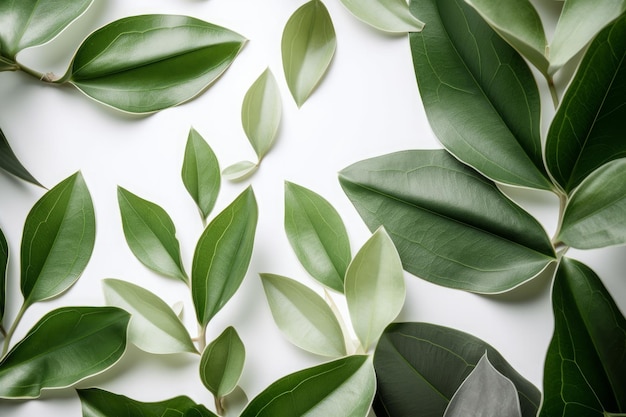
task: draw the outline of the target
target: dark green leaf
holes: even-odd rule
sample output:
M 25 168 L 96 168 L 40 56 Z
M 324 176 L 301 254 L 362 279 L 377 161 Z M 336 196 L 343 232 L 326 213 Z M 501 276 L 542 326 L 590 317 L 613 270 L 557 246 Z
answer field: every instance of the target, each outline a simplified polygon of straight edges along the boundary
M 109 24 L 90 35 L 79 48 L 73 60 L 69 74 L 69 80 L 87 95 L 107 105 L 132 113 L 149 113 L 180 104 L 198 95 L 221 75 L 231 64 L 245 43 L 245 39 L 240 35 L 229 30 L 191 17 L 172 15 L 142 15 L 124 18 Z
M 1 129 L 0 132 L 0 167 L 6 171 L 21 179 L 32 183 L 39 186 L 42 186 L 21 163 L 12 150 L 9 143 Z
M 204 219 L 206 219 L 214 207 L 216 201 L 219 193 L 221 179 L 219 163 L 212 149 L 208 144 L 196 130 L 192 128 L 189 132 L 182 169 L 182 180 L 187 190 L 196 203 Z
M 7 268 L 9 256 L 9 251 L 7 242 L 5 236 L 0 228 L 0 325 L 1 327 L 4 314 L 6 298 L 6 280 Z
M 518 186 L 542 189 L 553 189 L 543 165 L 540 131 L 540 99 L 536 83 L 528 66 L 518 53 L 495 33 L 473 9 L 462 0 L 412 0 L 411 7 L 427 24 L 422 32 L 409 34 L 417 82 L 428 119 L 435 133 L 444 146 L 459 159 L 495 181 Z
M 200 365 L 200 377 L 205 387 L 218 399 L 220 399 L 229 394 L 236 388 L 242 373 L 245 360 L 245 347 L 236 331 L 233 327 L 228 327 L 213 341 L 207 346 L 202 354 Z
M 555 319 L 555 328 L 553 338 L 548 349 L 544 371 L 544 400 L 539 417 L 558 416 L 568 417 L 593 416 L 603 417 L 609 413 L 626 413 L 626 320 L 596 274 L 586 266 L 577 261 L 564 258 L 559 265 L 554 283 L 552 299 Z
M 375 352 L 374 361 L 378 384 L 377 394 L 373 404 L 377 417 L 441 417 L 450 400 L 481 358 L 486 353 L 495 369 L 514 383 L 519 394 L 522 416 L 527 417 L 535 417 L 542 397 L 539 390 L 514 370 L 497 351 L 483 341 L 471 335 L 453 329 L 425 323 L 396 323 L 390 325 L 384 332 Z
M 406 270 L 420 277 L 440 285 L 483 293 L 496 293 L 509 290 L 533 278 L 555 260 L 554 250 L 542 226 L 531 216 L 501 193 L 495 185 L 442 150 L 400 152 L 359 162 L 341 171 L 340 180 L 342 187 L 372 232 L 382 225 L 395 243 Z
M 126 311 L 112 307 L 64 307 L 46 314 L 4 358 L 0 364 L 0 398 L 37 398 L 43 389 L 64 388 L 72 385 L 88 377 L 102 372 L 114 365 L 121 357 L 126 347 L 126 334 L 130 316 Z

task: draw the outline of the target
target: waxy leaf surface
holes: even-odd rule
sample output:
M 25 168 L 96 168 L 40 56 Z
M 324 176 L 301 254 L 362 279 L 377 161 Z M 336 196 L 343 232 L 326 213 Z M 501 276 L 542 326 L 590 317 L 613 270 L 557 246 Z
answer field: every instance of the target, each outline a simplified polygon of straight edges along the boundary
M 407 2 L 403 0 L 341 0 L 345 7 L 355 16 L 366 23 L 380 30 L 392 33 L 396 33 L 417 32 L 423 29 L 424 23 L 414 16 L 409 9 Z
M 428 120 L 434 132 L 443 145 L 458 158 L 494 181 L 517 186 L 541 189 L 553 189 L 543 166 L 540 132 L 540 99 L 536 83 L 530 69 L 518 53 L 495 33 L 479 15 L 462 0 L 413 0 L 410 7 L 428 23 L 423 31 L 409 34 L 416 78 Z
M 232 181 L 239 181 L 243 180 L 253 174 L 258 168 L 258 164 L 250 161 L 241 161 L 236 163 L 229 166 L 222 171 L 222 176 L 226 179 Z
M 371 231 L 382 225 L 395 243 L 406 271 L 439 285 L 482 293 L 497 293 L 509 290 L 533 278 L 555 260 L 554 250 L 545 231 L 537 221 L 499 191 L 495 184 L 458 161 L 443 150 L 399 152 L 358 162 L 340 172 L 340 184 Z
M 225 28 L 187 16 L 171 15 L 142 15 L 124 18 L 111 23 L 91 34 L 80 46 L 73 60 L 69 73 L 69 81 L 88 96 L 107 105 L 132 113 L 150 113 L 180 104 L 198 95 L 219 77 L 231 64 L 245 43 L 245 39 L 240 35 Z
M 113 307 L 64 307 L 48 313 L 30 330 L 24 338 L 13 347 L 0 363 L 0 398 L 37 398 L 43 389 L 64 388 L 72 385 L 88 377 L 102 372 L 114 365 L 121 357 L 125 350 L 127 328 L 130 316 L 126 311 Z
M 228 327 L 213 341 L 206 347 L 202 354 L 200 365 L 200 377 L 205 387 L 218 399 L 220 399 L 229 394 L 236 388 L 243 370 L 245 359 L 245 347 L 239 336 L 233 327 Z
M 0 228 L 0 325 L 1 327 L 4 314 L 6 298 L 6 286 L 7 270 L 9 255 L 9 251 L 7 242 L 5 236 Z
M 209 145 L 196 130 L 192 128 L 189 132 L 187 141 L 181 175 L 184 184 L 187 190 L 197 205 L 203 218 L 206 219 L 213 209 L 219 193 L 221 184 L 221 179 L 219 163 L 215 154 Z
M 42 186 L 22 164 L 17 157 L 11 148 L 6 137 L 0 129 L 0 168 L 21 179 L 36 185 Z

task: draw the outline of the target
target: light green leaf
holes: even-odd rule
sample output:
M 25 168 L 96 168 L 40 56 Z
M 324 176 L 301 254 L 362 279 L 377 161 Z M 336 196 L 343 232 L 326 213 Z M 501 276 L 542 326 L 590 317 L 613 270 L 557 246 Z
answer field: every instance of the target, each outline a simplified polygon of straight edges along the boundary
M 226 303 L 234 294 L 239 287 L 247 271 L 251 257 L 256 229 L 258 214 L 257 204 L 252 188 L 248 187 L 206 227 L 197 244 L 193 258 L 191 283 L 192 295 L 198 321 L 201 326 L 206 326 L 210 320 Z
M 535 80 L 526 63 L 516 51 L 497 35 L 477 13 L 462 0 L 413 0 L 410 7 L 428 23 L 423 32 L 409 34 L 416 77 L 427 117 L 434 132 L 445 148 L 462 161 L 496 182 L 525 187 L 549 190 L 554 189 L 544 169 L 540 132 L 540 98 Z
M 345 355 L 346 351 L 342 330 L 337 318 L 327 303 L 316 293 L 304 285 L 294 280 L 274 274 L 260 274 L 265 292 L 274 320 L 280 329 L 290 342 L 303 349 L 322 356 L 337 357 Z
M 24 297 L 24 305 L 28 306 L 35 302 L 55 297 L 73 285 L 82 273 L 88 262 L 92 253 L 95 241 L 95 216 L 91 197 L 81 174 L 76 173 L 61 182 L 49 191 L 35 204 L 26 218 L 21 245 L 21 290 Z
M 285 182 L 285 230 L 289 241 L 297 257 L 309 274 L 322 284 L 341 293 L 344 291 L 344 279 L 347 268 L 351 260 L 350 244 L 344 223 L 339 215 L 329 202 L 316 193 L 294 183 Z
M 1 328 L 4 314 L 6 298 L 6 286 L 7 270 L 9 255 L 9 251 L 7 242 L 5 236 L 0 228 L 0 326 Z
M 37 398 L 43 389 L 66 388 L 88 377 L 102 372 L 114 365 L 121 357 L 126 347 L 126 334 L 130 315 L 121 309 L 110 307 L 64 307 L 46 314 L 10 352 L 0 361 L 0 398 Z
M 495 185 L 442 150 L 424 150 L 399 152 L 359 162 L 339 172 L 341 185 L 372 232 L 382 225 L 395 243 L 406 270 L 419 277 L 443 286 L 481 293 L 497 293 L 510 290 L 535 277 L 555 260 L 554 249 L 543 227 L 530 215 L 506 197 Z
M 298 106 L 301 107 L 311 94 L 326 72 L 332 60 L 336 47 L 336 37 L 334 27 L 330 16 L 324 4 L 319 0 L 310 0 L 294 12 L 285 25 L 282 38 L 282 53 L 283 67 L 288 87 Z
M 374 27 L 383 31 L 394 33 L 419 32 L 423 29 L 424 23 L 412 15 L 405 0 L 341 0 L 345 7 L 355 16 L 366 23 Z
M 191 128 L 188 135 L 181 175 L 185 187 L 196 203 L 204 220 L 208 217 L 214 207 L 216 201 L 220 190 L 221 180 L 219 163 L 215 154 L 209 145 L 195 129 Z
M 612 413 L 626 413 L 626 329 L 626 320 L 597 275 L 591 269 L 577 261 L 563 258 L 559 266 L 554 283 L 552 297 L 555 325 L 554 334 L 546 356 L 544 372 L 544 399 L 539 417 L 545 417 L 557 415 L 565 417 L 594 416 L 603 417 Z
M 141 198 L 122 187 L 118 187 L 117 192 L 124 234 L 129 247 L 138 260 L 152 270 L 163 275 L 187 282 L 188 278 L 184 270 L 182 263 L 179 243 L 176 237 L 175 227 L 170 217 L 160 206 Z
M 142 15 L 124 18 L 109 24 L 90 35 L 80 46 L 73 60 L 69 73 L 64 77 L 91 98 L 121 110 L 133 113 L 150 113 L 180 104 L 198 95 L 218 78 L 231 64 L 245 43 L 245 39 L 240 35 L 225 28 L 187 16 L 169 15 Z
M 115 279 L 105 279 L 103 282 L 104 294 L 107 304 L 124 309 L 132 315 L 129 327 L 129 341 L 141 349 L 149 353 L 162 354 L 185 352 L 198 353 L 187 330 L 171 308 L 161 299 L 150 291 L 131 283 Z
M 3 0 L 0 4 L 0 42 L 4 56 L 14 59 L 18 52 L 29 47 L 43 44 L 53 39 L 71 23 L 85 12 L 94 0 L 49 0 L 45 1 L 35 0 Z
M 331 416 L 354 417 L 365 417 L 368 413 L 376 385 L 376 379 L 370 358 L 366 356 L 350 356 L 303 370 L 284 377 L 275 382 L 254 398 L 242 413 L 240 417 L 327 417 Z
M 1 129 L 0 132 L 0 168 L 21 179 L 36 185 L 42 186 L 22 164 L 12 150 L 9 143 Z
M 218 400 L 231 393 L 237 386 L 243 370 L 245 359 L 245 347 L 236 331 L 233 327 L 228 327 L 213 341 L 207 346 L 202 354 L 200 365 L 200 377 L 204 385 Z
M 242 161 L 229 166 L 222 171 L 222 176 L 226 179 L 232 181 L 239 181 L 247 178 L 255 172 L 258 168 L 258 164 L 248 161 Z
M 345 285 L 345 291 L 348 308 L 355 332 L 363 347 L 366 352 L 380 337 L 386 326 L 396 318 L 403 306 L 406 294 L 402 264 L 393 242 L 382 226 L 372 235 L 355 256 L 350 265 L 346 274 Z

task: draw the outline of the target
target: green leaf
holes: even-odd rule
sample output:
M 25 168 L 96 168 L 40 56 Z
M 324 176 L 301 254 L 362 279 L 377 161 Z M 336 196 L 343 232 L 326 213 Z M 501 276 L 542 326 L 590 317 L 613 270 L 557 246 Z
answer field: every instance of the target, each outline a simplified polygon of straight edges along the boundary
M 516 372 L 495 349 L 483 341 L 471 335 L 453 329 L 426 323 L 393 323 L 385 330 L 374 353 L 374 364 L 378 383 L 377 394 L 373 404 L 377 417 L 441 417 L 453 396 L 486 352 L 497 371 L 512 381 L 517 388 L 523 417 L 535 417 L 541 400 L 541 394 L 538 389 Z
M 248 161 L 242 161 L 229 166 L 222 171 L 222 176 L 226 179 L 232 181 L 239 181 L 249 177 L 251 175 L 258 169 L 258 164 Z
M 298 106 L 301 107 L 311 94 L 326 72 L 332 60 L 336 47 L 336 37 L 333 23 L 326 7 L 320 0 L 310 0 L 294 12 L 287 22 L 283 32 L 281 48 L 282 52 L 283 67 L 288 87 Z
M 344 6 L 356 17 L 375 28 L 384 31 L 394 33 L 418 32 L 423 29 L 424 23 L 412 15 L 405 0 L 341 0 Z
M 322 356 L 335 357 L 344 356 L 346 352 L 343 333 L 337 318 L 327 303 L 316 293 L 304 285 L 294 280 L 274 274 L 260 274 L 265 292 L 274 320 L 280 329 L 290 342 L 303 349 Z
M 163 275 L 187 282 L 188 278 L 182 264 L 180 246 L 176 236 L 175 226 L 166 211 L 159 206 L 149 201 L 143 199 L 123 188 L 118 186 L 117 193 L 124 234 L 129 247 L 138 260 L 152 270 Z
M 551 124 L 547 137 L 546 148 L 546 163 L 552 175 L 565 191 L 569 193 L 597 168 L 611 160 L 626 157 L 626 141 L 620 140 L 626 127 L 626 108 L 623 104 L 626 93 L 626 14 L 601 32 L 591 44 L 574 77 Z
M 73 285 L 82 273 L 87 264 L 92 253 L 95 241 L 95 218 L 93 204 L 87 187 L 81 174 L 76 173 L 61 182 L 49 191 L 35 204 L 26 218 L 21 245 L 21 290 L 24 297 L 24 305 L 28 306 L 35 302 L 55 297 Z
M 245 95 L 242 106 L 241 115 L 244 130 L 260 161 L 266 154 L 274 143 L 280 125 L 282 110 L 282 105 L 280 93 L 276 80 L 270 69 L 268 67 L 252 85 Z
M 240 417 L 326 417 L 331 416 L 354 417 L 363 417 L 367 416 L 375 389 L 376 381 L 370 358 L 366 356 L 350 356 L 294 373 L 284 377 L 275 382 L 253 399 L 242 413 Z
M 49 0 L 45 1 L 35 0 L 5 0 L 0 3 L 0 14 L 3 18 L 0 27 L 0 43 L 4 55 L 14 59 L 18 52 L 27 48 L 43 44 L 51 40 L 61 32 L 71 23 L 85 12 L 94 0 Z
M 293 183 L 285 182 L 285 216 L 284 221 L 287 237 L 297 257 L 309 274 L 322 284 L 341 293 L 344 291 L 344 279 L 347 268 L 351 260 L 350 244 L 344 223 L 339 215 L 329 202 L 315 192 Z
M 494 181 L 517 186 L 549 190 L 554 188 L 547 176 L 543 163 L 540 133 L 540 98 L 535 80 L 528 66 L 518 53 L 496 34 L 480 16 L 462 0 L 413 0 L 411 6 L 428 24 L 422 32 L 409 34 L 416 78 L 428 120 L 441 143 L 459 159 Z
M 397 317 L 403 306 L 406 294 L 402 264 L 393 242 L 382 226 L 372 235 L 355 256 L 346 273 L 345 290 L 347 305 L 355 332 L 365 351 L 369 350 L 372 344 L 376 343 L 386 326 Z
M 225 28 L 187 16 L 169 15 L 142 15 L 124 18 L 109 24 L 91 34 L 80 46 L 74 58 L 68 75 L 69 81 L 91 98 L 120 110 L 133 113 L 150 113 L 180 104 L 193 98 L 209 86 L 229 67 L 244 45 L 245 39 L 240 35 Z
M 111 367 L 120 359 L 126 348 L 126 334 L 130 315 L 121 309 L 110 307 L 64 307 L 46 314 L 4 358 L 0 363 L 0 398 L 37 398 L 43 389 L 66 388 L 90 376 L 101 373 Z
M 12 150 L 9 143 L 1 129 L 0 131 L 0 168 L 21 179 L 36 185 L 42 186 L 30 173 L 22 164 Z
M 552 300 L 554 313 L 555 327 L 554 334 L 547 353 L 544 371 L 544 400 L 539 416 L 544 417 L 556 415 L 567 417 L 581 416 L 598 417 L 619 413 L 626 413 L 626 333 L 626 320 L 596 274 L 586 266 L 575 260 L 563 258 L 558 268 L 553 288 Z
M 359 162 L 340 172 L 340 184 L 372 232 L 382 225 L 394 241 L 406 270 L 422 278 L 440 285 L 481 293 L 497 293 L 507 291 L 533 278 L 555 260 L 554 249 L 543 227 L 530 215 L 502 194 L 496 185 L 452 157 L 445 150 L 424 150 L 399 152 Z
M 219 163 L 215 154 L 209 145 L 195 129 L 191 128 L 188 135 L 181 175 L 184 184 L 187 190 L 197 205 L 204 220 L 207 218 L 213 209 L 219 193 L 221 180 Z
M 239 287 L 247 271 L 251 257 L 256 229 L 258 214 L 257 204 L 252 188 L 248 187 L 206 227 L 197 244 L 193 259 L 191 284 L 193 300 L 198 321 L 203 328 L 210 320 L 226 303 L 234 294 Z
M 187 330 L 171 308 L 161 299 L 150 291 L 131 283 L 115 279 L 104 279 L 103 283 L 104 293 L 107 304 L 113 306 L 121 308 L 129 312 L 132 316 L 129 327 L 129 341 L 141 349 L 149 353 L 162 354 L 185 352 L 198 353 Z
M 245 359 L 245 347 L 236 331 L 233 327 L 228 327 L 213 341 L 207 346 L 202 354 L 200 365 L 200 377 L 205 387 L 218 399 L 220 399 L 229 394 L 236 388 L 243 370 Z
M 5 236 L 0 228 L 0 326 L 1 328 L 5 309 L 6 295 L 7 269 L 9 257 L 9 251 L 7 242 Z

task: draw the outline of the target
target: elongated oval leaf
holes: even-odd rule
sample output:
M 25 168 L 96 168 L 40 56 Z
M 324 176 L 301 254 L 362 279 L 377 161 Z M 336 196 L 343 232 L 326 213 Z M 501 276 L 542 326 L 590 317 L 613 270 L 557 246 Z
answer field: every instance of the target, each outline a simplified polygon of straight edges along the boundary
M 0 398 L 37 398 L 43 389 L 64 388 L 72 385 L 88 377 L 102 372 L 114 365 L 124 353 L 126 346 L 126 334 L 130 316 L 126 311 L 112 307 L 64 307 L 46 314 L 4 358 L 0 363 Z
M 150 291 L 131 283 L 115 279 L 105 279 L 103 283 L 104 293 L 107 304 L 124 309 L 132 315 L 129 327 L 129 341 L 144 351 L 159 354 L 165 354 L 183 352 L 189 352 L 198 353 L 187 330 L 171 308 L 161 299 Z
M 546 145 L 546 163 L 554 178 L 566 192 L 571 192 L 589 174 L 610 160 L 626 157 L 626 141 L 621 139 L 626 128 L 626 108 L 623 104 L 626 93 L 626 14 L 601 32 L 590 46 L 574 77 L 552 122 L 548 133 Z
M 245 360 L 245 347 L 236 331 L 233 327 L 228 327 L 213 341 L 207 346 L 202 354 L 200 365 L 200 377 L 205 387 L 218 399 L 220 399 L 229 394 L 236 388 L 242 373 Z
M 332 60 L 336 47 L 336 37 L 334 27 L 330 16 L 324 4 L 319 0 L 310 0 L 294 12 L 287 22 L 283 32 L 282 41 L 282 53 L 283 67 L 287 83 L 291 93 L 299 108 L 303 105 L 326 72 Z
M 382 335 L 374 355 L 374 364 L 378 383 L 377 394 L 373 404 L 377 417 L 441 417 L 453 396 L 486 352 L 496 370 L 514 383 L 519 394 L 521 408 L 523 417 L 535 417 L 541 400 L 541 394 L 537 388 L 515 371 L 495 349 L 483 341 L 469 334 L 449 328 L 426 323 L 394 323 L 389 326 Z
M 229 166 L 223 170 L 222 175 L 225 179 L 232 181 L 239 181 L 249 177 L 251 175 L 258 169 L 258 164 L 250 161 L 241 161 Z
M 245 43 L 245 39 L 240 35 L 225 28 L 187 16 L 169 15 L 142 15 L 124 18 L 109 24 L 90 35 L 80 46 L 73 60 L 69 74 L 69 81 L 91 98 L 124 111 L 134 113 L 149 113 L 180 104 L 196 96 L 217 79 L 231 64 Z
M 93 205 L 89 192 L 81 174 L 76 173 L 61 182 L 45 194 L 32 208 L 25 222 L 21 246 L 21 288 L 25 306 L 59 295 L 76 282 L 86 266 L 93 250 L 95 239 L 95 218 Z
M 501 193 L 495 185 L 442 150 L 400 152 L 362 161 L 340 171 L 340 184 L 372 232 L 382 225 L 394 241 L 406 270 L 422 278 L 440 285 L 482 293 L 495 293 L 507 291 L 533 278 L 555 260 L 554 250 L 542 226 L 531 216 Z
M 351 260 L 351 253 L 349 240 L 344 223 L 338 213 L 330 203 L 318 194 L 294 183 L 285 182 L 285 216 L 284 220 L 285 230 L 289 241 L 297 257 L 309 274 L 322 284 L 341 293 L 344 291 L 344 279 L 347 268 Z
M 404 278 L 401 260 L 391 239 L 382 227 L 372 235 L 355 256 L 348 269 L 345 282 L 345 291 L 348 308 L 355 332 L 365 351 L 369 350 L 372 344 L 376 343 L 386 326 L 396 318 L 403 306 L 406 292 L 404 282 Z
M 331 416 L 354 417 L 363 417 L 367 416 L 375 389 L 376 380 L 369 356 L 350 356 L 297 372 L 282 378 L 275 382 L 254 398 L 242 413 L 240 417 L 326 417 Z
M 206 219 L 213 209 L 219 193 L 221 184 L 221 179 L 219 163 L 215 154 L 209 145 L 196 130 L 192 128 L 189 132 L 185 152 L 181 175 L 184 184 L 187 190 L 197 205 L 203 218 Z
M 5 309 L 6 295 L 6 284 L 7 270 L 9 255 L 9 251 L 7 242 L 5 236 L 0 228 L 0 327 L 2 324 Z
M 544 402 L 539 417 L 558 415 L 565 417 L 584 416 L 602 416 L 621 413 L 626 413 L 626 377 L 626 320 L 596 274 L 586 266 L 577 261 L 563 258 L 559 266 L 554 283 L 552 296 L 555 324 L 554 334 L 547 353 L 544 371 Z
M 420 92 L 428 119 L 437 137 L 446 148 L 459 159 L 495 181 L 518 186 L 541 189 L 553 189 L 543 166 L 540 132 L 540 99 L 535 80 L 527 65 L 517 52 L 496 34 L 473 9 L 461 0 L 413 0 L 410 7 L 429 24 L 422 32 L 409 34 L 414 66 Z
M 402 0 L 341 0 L 345 7 L 355 16 L 361 20 L 376 28 L 387 32 L 396 33 L 417 32 L 423 29 L 424 23 L 415 17 L 409 9 L 406 1 Z
M 346 354 L 343 332 L 337 318 L 327 303 L 315 292 L 297 281 L 284 277 L 272 274 L 260 274 L 265 292 L 274 320 L 287 339 L 295 345 L 312 353 L 330 357 L 338 357 Z
M 22 164 L 12 150 L 4 133 L 0 129 L 0 168 L 21 179 L 36 185 L 42 186 Z
M 234 294 L 239 287 L 247 271 L 252 252 L 258 216 L 258 210 L 255 197 L 252 188 L 248 187 L 209 224 L 201 236 L 196 247 L 193 260 L 191 281 L 192 295 L 198 321 L 202 326 L 206 326 L 209 321 L 226 303 Z
M 152 270 L 166 276 L 182 280 L 184 282 L 188 281 L 181 259 L 180 246 L 176 236 L 175 226 L 167 212 L 157 205 L 142 198 L 119 186 L 117 192 L 124 234 L 129 247 L 138 260 Z

